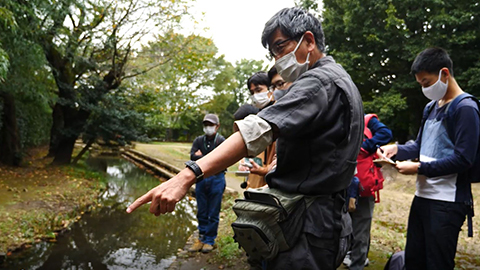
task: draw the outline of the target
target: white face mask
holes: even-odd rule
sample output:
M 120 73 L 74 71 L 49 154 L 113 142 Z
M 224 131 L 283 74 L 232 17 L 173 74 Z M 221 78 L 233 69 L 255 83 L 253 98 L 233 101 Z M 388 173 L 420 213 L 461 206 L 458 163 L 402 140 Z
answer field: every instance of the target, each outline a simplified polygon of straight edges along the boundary
M 296 80 L 301 74 L 308 70 L 309 58 L 310 53 L 307 54 L 307 58 L 304 64 L 300 64 L 297 60 L 295 54 L 300 45 L 303 40 L 303 35 L 297 45 L 295 49 L 278 60 L 276 61 L 275 66 L 279 75 L 287 82 L 292 82 Z
M 204 125 L 203 130 L 207 136 L 211 136 L 215 134 L 216 132 L 216 127 L 214 126 L 205 126 Z
M 446 84 L 441 81 L 441 76 L 442 70 L 440 70 L 438 78 L 438 81 L 432 85 L 428 87 L 422 87 L 422 91 L 425 96 L 429 99 L 432 100 L 437 101 L 444 97 L 446 93 L 448 86 L 448 80 Z
M 266 106 L 270 103 L 271 99 L 268 95 L 268 91 L 266 92 L 257 93 L 251 96 L 251 98 L 254 104 L 254 106 L 260 109 L 264 108 Z

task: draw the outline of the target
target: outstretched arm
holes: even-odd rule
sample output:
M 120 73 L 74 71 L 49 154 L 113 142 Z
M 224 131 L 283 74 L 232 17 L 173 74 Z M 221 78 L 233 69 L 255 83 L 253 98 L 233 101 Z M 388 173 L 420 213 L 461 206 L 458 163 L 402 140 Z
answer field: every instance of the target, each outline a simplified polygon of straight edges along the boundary
M 153 214 L 158 215 L 173 211 L 177 202 L 181 200 L 186 194 L 191 186 L 195 183 L 195 175 L 190 169 L 186 168 L 169 180 L 159 185 L 140 197 L 127 208 L 127 213 L 131 213 L 139 207 L 144 204 L 151 202 L 150 211 Z M 217 173 L 232 165 L 247 154 L 247 149 L 243 139 L 240 133 L 236 132 L 206 156 L 198 160 L 197 163 L 204 173 L 204 177 L 208 177 Z

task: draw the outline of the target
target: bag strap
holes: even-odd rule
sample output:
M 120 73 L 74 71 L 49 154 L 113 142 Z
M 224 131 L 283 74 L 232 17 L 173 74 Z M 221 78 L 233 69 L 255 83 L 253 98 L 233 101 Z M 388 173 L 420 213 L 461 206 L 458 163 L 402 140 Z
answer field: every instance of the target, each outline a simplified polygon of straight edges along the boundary
M 454 113 L 456 110 L 459 103 L 464 99 L 469 98 L 475 101 L 480 110 L 480 104 L 478 100 L 475 97 L 468 93 L 462 93 L 456 97 L 448 104 L 447 105 L 446 112 L 447 132 L 452 142 L 455 141 L 455 133 L 454 128 L 455 124 Z
M 446 110 L 446 114 L 447 132 L 450 139 L 453 143 L 455 140 L 455 119 L 454 114 L 456 110 L 459 103 L 464 99 L 469 98 L 473 100 L 477 103 L 478 108 L 480 109 L 480 103 L 477 98 L 468 93 L 462 93 L 453 99 L 447 106 Z M 474 215 L 473 198 L 471 194 L 471 203 L 470 208 L 467 214 L 468 237 L 473 237 L 473 221 L 472 219 Z

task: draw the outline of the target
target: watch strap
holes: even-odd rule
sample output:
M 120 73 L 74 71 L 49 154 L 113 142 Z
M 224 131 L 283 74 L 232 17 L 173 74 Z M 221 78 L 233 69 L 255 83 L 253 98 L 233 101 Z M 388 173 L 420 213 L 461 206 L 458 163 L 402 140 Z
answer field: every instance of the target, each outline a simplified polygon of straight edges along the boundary
M 190 161 L 185 162 L 186 167 L 193 171 L 193 174 L 194 172 L 196 178 L 196 182 L 203 180 L 204 173 L 195 161 L 190 160 Z

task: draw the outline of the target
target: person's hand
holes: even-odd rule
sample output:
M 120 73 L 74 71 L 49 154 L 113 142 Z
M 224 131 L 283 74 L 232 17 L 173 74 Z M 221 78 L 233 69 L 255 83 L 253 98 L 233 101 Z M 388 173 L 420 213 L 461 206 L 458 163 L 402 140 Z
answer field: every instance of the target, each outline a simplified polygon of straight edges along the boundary
M 377 149 L 377 155 L 381 158 L 390 158 L 396 155 L 398 151 L 398 147 L 396 144 L 392 144 L 390 145 L 386 145 L 382 146 Z
M 396 163 L 396 167 L 400 173 L 405 174 L 414 174 L 418 173 L 418 168 L 420 164 L 419 162 L 404 161 L 402 162 L 398 162 Z
M 202 156 L 203 155 L 200 149 L 198 150 L 194 153 L 196 156 Z
M 244 165 L 245 164 L 243 160 L 244 159 L 242 159 L 239 164 L 238 169 L 240 171 L 250 171 L 250 168 Z
M 277 162 L 276 155 L 275 155 L 272 161 L 267 167 L 268 171 L 274 170 L 272 169 L 276 166 Z
M 185 169 L 169 180 L 159 185 L 140 197 L 127 208 L 127 213 L 130 213 L 134 211 L 139 207 L 144 204 L 151 202 L 150 207 L 150 212 L 155 215 L 158 216 L 165 213 L 174 211 L 175 206 L 177 202 L 181 200 L 186 194 L 188 190 L 191 185 L 187 179 L 194 179 L 195 177 L 192 171 Z M 191 182 L 193 185 L 193 180 Z
M 269 168 L 260 166 L 252 159 L 250 159 L 250 163 L 251 163 L 253 167 L 249 169 L 251 173 L 259 175 L 264 176 L 268 173 L 268 169 Z

